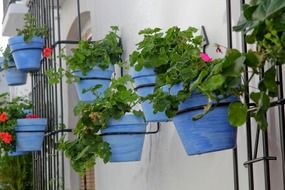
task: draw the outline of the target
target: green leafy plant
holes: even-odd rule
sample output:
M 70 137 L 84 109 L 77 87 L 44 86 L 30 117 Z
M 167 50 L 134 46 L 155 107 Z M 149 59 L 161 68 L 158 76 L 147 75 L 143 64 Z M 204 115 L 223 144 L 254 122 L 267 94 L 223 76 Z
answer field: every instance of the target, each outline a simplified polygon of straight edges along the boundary
M 183 31 L 179 28 L 175 26 L 170 28 L 164 33 L 158 28 L 151 29 L 149 28 L 143 30 L 138 33 L 144 37 L 142 41 L 137 44 L 138 48 L 130 56 L 130 63 L 138 72 L 144 67 L 149 68 L 153 68 L 156 74 L 156 84 L 154 93 L 145 98 L 148 99 L 154 103 L 154 112 L 165 111 L 168 117 L 173 117 L 176 113 L 178 109 L 178 105 L 189 97 L 191 93 L 190 86 L 191 82 L 196 78 L 204 67 L 207 67 L 207 63 L 201 59 L 200 54 L 202 36 L 196 34 L 197 30 L 196 28 L 190 27 Z M 169 93 L 162 89 L 163 87 L 167 86 L 171 87 L 182 82 L 184 88 L 180 90 L 177 96 Z
M 126 87 L 127 83 L 132 81 L 130 75 L 126 75 L 118 79 L 112 79 L 110 87 L 105 91 L 103 97 L 99 97 L 90 103 L 79 102 L 79 103 L 74 110 L 75 114 L 80 117 L 73 132 L 77 139 L 71 141 L 62 139 L 59 148 L 64 151 L 66 156 L 70 158 L 72 167 L 81 174 L 96 164 L 96 158 L 101 157 L 105 163 L 109 160 L 111 152 L 108 143 L 103 141 L 103 137 L 99 135 L 100 129 L 107 127 L 108 121 L 112 118 L 119 119 L 128 112 L 133 112 L 133 113 L 141 116 L 142 112 L 133 110 L 133 107 L 140 102 L 140 99 L 133 89 Z M 95 87 L 93 91 L 97 91 Z
M 256 0 L 243 6 L 243 12 L 238 23 L 234 28 L 235 31 L 243 31 L 246 36 L 246 42 L 250 44 L 256 44 L 255 50 L 250 50 L 249 52 L 240 54 L 239 59 L 244 59 L 244 65 L 248 66 L 248 67 L 251 72 L 248 83 L 257 75 L 260 79 L 257 88 L 250 92 L 249 96 L 252 102 L 256 105 L 256 109 L 247 109 L 246 113 L 252 117 L 254 117 L 261 129 L 266 129 L 267 125 L 266 114 L 270 106 L 270 100 L 278 96 L 278 86 L 276 82 L 276 66 L 285 63 L 285 29 L 284 25 L 285 21 L 285 2 L 282 0 L 267 1 L 263 0 Z M 245 103 L 239 103 L 229 109 L 231 114 L 236 107 L 247 107 Z M 237 124 L 233 118 L 233 114 L 231 120 L 233 124 Z M 243 123 L 247 120 L 243 119 L 238 122 Z
M 28 190 L 33 189 L 33 185 L 32 166 L 32 155 L 30 154 L 26 154 L 26 155 L 14 157 L 5 155 L 1 157 L 0 158 L 0 182 L 1 186 L 0 189 L 7 190 Z
M 11 50 L 9 46 L 7 46 L 4 51 L 2 47 L 0 50 L 2 53 L 4 60 L 4 66 L 3 64 L 4 68 L 3 66 L 4 69 L 8 69 L 9 65 L 9 61 L 10 63 L 13 62 L 14 62 L 14 60 L 12 56 Z
M 42 27 L 37 26 L 35 17 L 30 13 L 26 13 L 24 17 L 24 21 L 25 23 L 23 29 L 17 29 L 17 35 L 23 35 L 24 39 L 25 42 L 27 43 L 31 41 L 33 37 L 37 36 L 40 37 L 44 37 L 48 35 L 48 30 L 46 26 L 42 26 Z
M 194 93 L 201 93 L 207 96 L 209 101 L 204 107 L 204 112 L 193 117 L 194 120 L 202 118 L 207 113 L 215 108 L 215 105 L 231 96 L 237 96 L 236 101 L 231 103 L 228 110 L 230 123 L 235 126 L 240 126 L 245 123 L 248 116 L 253 117 L 257 122 L 261 129 L 265 129 L 267 126 L 266 114 L 270 106 L 270 99 L 276 97 L 278 88 L 276 81 L 276 66 L 284 63 L 285 28 L 283 26 L 285 22 L 285 5 L 284 1 L 275 1 L 255 0 L 249 5 L 245 5 L 243 9 L 243 14 L 238 24 L 234 29 L 237 31 L 244 31 L 246 34 L 246 39 L 247 43 L 256 44 L 256 49 L 248 51 L 247 53 L 242 53 L 234 49 L 228 49 L 225 57 L 221 59 L 209 60 L 205 60 L 200 52 L 200 48 L 201 37 L 194 37 L 194 33 L 198 30 L 191 28 L 185 31 L 181 31 L 177 27 L 173 27 L 163 34 L 159 28 L 142 30 L 140 34 L 144 35 L 144 39 L 138 44 L 138 51 L 134 51 L 130 57 L 131 65 L 135 66 L 135 70 L 139 70 L 143 67 L 154 68 L 157 76 L 154 93 L 144 98 L 153 102 L 154 106 L 154 112 L 163 111 L 170 117 L 174 116 L 178 109 L 178 105 L 189 97 Z M 240 96 L 247 94 L 246 90 L 255 76 L 260 76 L 260 81 L 257 88 L 248 95 L 256 107 L 253 109 L 248 107 L 245 102 L 239 100 Z M 177 84 L 183 84 L 182 89 L 175 95 L 170 92 L 172 86 Z M 244 79 L 243 75 L 246 65 L 250 71 L 248 80 Z M 168 86 L 168 90 L 164 89 Z
M 120 43 L 120 39 L 118 35 L 118 26 L 112 26 L 111 28 L 112 30 L 106 35 L 104 39 L 96 41 L 88 41 L 84 40 L 80 41 L 77 48 L 72 49 L 72 55 L 65 55 L 62 51 L 61 56 L 65 59 L 68 69 L 68 71 L 60 67 L 57 71 L 50 69 L 46 73 L 49 79 L 49 83 L 53 84 L 59 82 L 63 76 L 66 76 L 68 82 L 70 83 L 78 80 L 78 78 L 69 71 L 74 71 L 78 70 L 82 72 L 82 74 L 86 76 L 88 72 L 92 70 L 96 66 L 97 66 L 104 70 L 108 68 L 110 64 L 115 64 L 122 65 L 121 56 L 123 51 Z
M 29 100 L 28 99 L 19 97 L 15 98 L 11 101 L 8 100 L 8 94 L 6 93 L 2 93 L 4 94 L 0 94 L 0 148 L 2 153 L 6 153 L 11 151 L 15 151 L 16 139 L 15 129 L 17 121 L 17 119 L 26 117 L 25 116 L 24 109 L 26 109 L 31 108 L 31 104 Z

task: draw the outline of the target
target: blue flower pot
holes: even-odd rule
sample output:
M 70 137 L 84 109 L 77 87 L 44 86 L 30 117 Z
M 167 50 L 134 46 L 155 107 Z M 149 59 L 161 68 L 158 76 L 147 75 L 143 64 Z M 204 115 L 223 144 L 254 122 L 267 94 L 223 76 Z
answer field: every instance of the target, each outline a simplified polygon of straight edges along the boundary
M 8 66 L 10 67 L 6 70 L 5 74 L 5 78 L 8 85 L 11 86 L 22 85 L 26 84 L 27 77 L 27 73 L 24 72 L 17 69 L 16 66 Z
M 188 155 L 193 155 L 200 154 L 217 151 L 234 148 L 236 145 L 236 136 L 237 132 L 236 128 L 230 125 L 228 121 L 228 105 L 224 105 L 217 107 L 202 118 L 202 119 L 195 121 L 192 120 L 192 117 L 199 113 L 203 112 L 203 108 L 197 110 L 191 111 L 182 112 L 176 115 L 173 119 L 174 124 L 179 135 L 183 145 Z M 207 97 L 201 94 L 198 93 L 194 94 L 179 106 L 179 111 L 207 104 Z M 232 102 L 238 100 L 232 97 L 225 101 Z
M 109 87 L 112 75 L 114 72 L 114 66 L 110 64 L 110 67 L 104 70 L 98 67 L 94 67 L 93 71 L 88 72 L 86 76 L 81 73 L 83 72 L 79 71 L 73 71 L 73 74 L 79 77 L 80 77 L 80 81 L 76 83 L 75 84 L 76 90 L 80 101 L 89 102 L 95 100 L 97 96 L 95 95 L 90 91 L 88 91 L 84 93 L 83 92 L 84 89 L 89 89 L 101 83 L 102 87 L 97 90 L 98 94 L 98 96 L 102 96 L 104 95 L 104 91 Z
M 12 55 L 14 59 L 17 69 L 23 71 L 27 72 L 31 72 L 40 70 L 40 66 L 42 50 L 44 43 L 44 42 L 43 38 L 39 37 L 33 37 L 31 41 L 28 43 L 25 42 L 23 36 L 17 36 L 9 38 L 8 43 L 11 49 Z
M 103 140 L 109 143 L 111 148 L 112 153 L 110 159 L 111 162 L 117 162 L 138 161 L 141 159 L 141 155 L 144 142 L 145 134 L 140 134 L 138 135 L 107 135 L 103 136 Z M 146 125 L 145 121 L 141 118 L 131 114 L 123 116 L 120 120 L 111 119 L 108 124 L 107 128 L 101 130 L 102 134 L 106 133 L 123 132 L 146 132 Z
M 27 152 L 19 151 L 16 150 L 15 152 L 8 152 L 8 156 L 21 156 L 27 154 Z
M 155 83 L 156 78 L 154 70 L 150 68 L 144 68 L 139 72 L 132 69 L 132 76 L 134 80 L 137 92 L 139 96 L 144 97 L 148 95 L 153 93 L 154 89 Z M 170 120 L 166 115 L 164 112 L 153 113 L 153 105 L 149 100 L 142 102 L 142 108 L 147 122 L 161 122 Z
M 4 57 L 0 57 L 0 68 L 1 70 L 4 69 Z
M 47 123 L 47 119 L 45 118 L 35 118 L 33 119 L 17 119 L 16 134 L 16 150 L 19 151 L 39 151 L 41 150 L 44 139 L 44 134 L 46 133 L 42 132 L 46 129 Z M 25 131 L 33 131 L 31 132 L 23 132 Z

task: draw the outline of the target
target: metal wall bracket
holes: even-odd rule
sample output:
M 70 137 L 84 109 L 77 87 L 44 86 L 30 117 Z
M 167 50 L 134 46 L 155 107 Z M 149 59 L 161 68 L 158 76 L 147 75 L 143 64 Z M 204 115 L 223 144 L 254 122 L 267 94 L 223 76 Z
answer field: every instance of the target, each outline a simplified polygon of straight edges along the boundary
M 116 132 L 104 133 L 100 134 L 101 136 L 118 135 L 141 135 L 146 134 L 144 135 L 154 134 L 158 133 L 160 129 L 160 123 L 157 123 L 156 130 L 152 131 L 144 132 Z M 51 136 L 60 133 L 69 133 L 73 131 L 72 129 L 60 129 L 58 130 L 52 131 L 40 130 L 34 131 L 36 130 L 31 130 L 15 131 L 17 133 L 37 133 L 44 132 L 45 134 L 45 136 Z
M 277 160 L 277 157 L 269 156 L 267 157 L 262 157 L 250 160 L 246 162 L 245 161 L 243 165 L 246 167 L 248 167 L 248 165 L 258 162 L 268 160 Z
M 201 34 L 203 38 L 203 40 L 201 45 L 203 48 L 203 53 L 206 53 L 206 49 L 209 44 L 209 42 L 207 34 L 204 26 L 201 26 Z
M 155 134 L 159 132 L 160 128 L 160 124 L 158 121 L 156 128 L 157 129 L 153 131 L 143 132 L 117 132 L 103 133 L 99 135 L 103 136 L 120 135 L 144 135 Z

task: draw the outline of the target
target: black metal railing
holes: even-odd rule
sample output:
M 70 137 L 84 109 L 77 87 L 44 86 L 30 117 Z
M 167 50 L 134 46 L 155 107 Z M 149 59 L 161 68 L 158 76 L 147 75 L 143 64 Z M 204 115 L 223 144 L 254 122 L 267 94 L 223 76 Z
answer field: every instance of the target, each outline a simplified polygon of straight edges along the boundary
M 59 4 L 59 0 L 34 0 L 29 3 L 30 11 L 36 16 L 38 25 L 47 25 L 49 29 L 49 35 L 45 42 L 46 46 L 54 48 L 52 58 L 42 60 L 42 64 L 41 71 L 32 74 L 32 99 L 35 106 L 34 112 L 49 119 L 48 129 L 52 134 L 46 136 L 42 151 L 34 154 L 34 161 L 33 165 L 34 177 L 34 186 L 35 190 L 54 190 L 65 189 L 65 184 L 64 177 L 65 173 L 63 153 L 55 149 L 57 143 L 60 137 L 61 133 L 52 133 L 52 131 L 58 131 L 63 123 L 64 106 L 63 105 L 63 86 L 62 82 L 55 86 L 48 85 L 47 79 L 43 74 L 46 70 L 51 68 L 56 70 L 63 63 L 57 57 L 61 48 L 61 42 L 65 42 L 61 38 L 60 12 L 59 7 L 54 5 Z M 267 132 L 262 131 L 258 128 L 251 127 L 251 120 L 247 119 L 245 131 L 246 129 L 247 160 L 241 161 L 238 157 L 238 153 L 237 148 L 233 149 L 233 173 L 234 179 L 233 190 L 239 190 L 240 186 L 238 166 L 245 166 L 247 171 L 248 183 L 248 190 L 255 190 L 256 182 L 253 180 L 260 177 L 260 173 L 255 173 L 254 169 L 254 165 L 259 162 L 263 162 L 264 169 L 263 176 L 265 190 L 271 190 L 271 178 L 270 169 L 271 163 L 277 159 L 275 155 L 270 155 L 268 136 Z M 285 131 L 283 127 L 285 122 L 284 107 L 283 70 L 281 66 L 278 66 L 278 74 L 277 79 L 279 86 L 278 100 L 272 103 L 271 106 L 278 106 L 278 115 L 280 135 L 280 141 L 282 157 L 282 170 L 283 174 L 281 178 L 284 186 L 279 189 L 285 189 Z M 231 11 L 232 5 L 232 0 L 226 0 L 227 26 L 227 31 L 228 47 L 233 48 L 232 31 L 232 15 Z M 77 8 L 79 32 L 79 36 L 76 40 L 81 39 L 80 6 L 80 1 L 77 0 Z M 247 46 L 243 37 L 241 41 L 243 53 L 247 51 Z M 246 93 L 244 99 L 247 104 L 250 104 L 248 93 Z M 262 156 L 258 158 L 257 153 L 260 148 L 262 148 Z M 247 67 L 244 76 L 245 80 L 248 80 L 248 73 Z M 245 0 L 236 0 L 242 6 Z M 260 139 L 262 139 L 262 144 L 260 145 Z
M 61 66 L 61 61 L 57 57 L 60 47 L 55 47 L 51 58 L 41 60 L 41 70 L 36 73 L 32 73 L 32 100 L 35 106 L 33 111 L 43 117 L 48 117 L 48 130 L 50 135 L 45 136 L 44 144 L 41 152 L 35 153 L 33 154 L 34 160 L 33 166 L 34 176 L 34 190 L 54 190 L 65 189 L 65 183 L 64 178 L 65 174 L 63 153 L 57 150 L 56 147 L 62 132 L 57 133 L 53 133 L 53 131 L 57 131 L 61 129 L 63 122 L 63 99 L 62 82 L 57 85 L 49 85 L 47 78 L 44 74 L 47 69 L 55 69 L 59 66 Z M 57 0 L 34 0 L 29 2 L 29 7 L 30 11 L 36 18 L 37 24 L 42 26 L 44 25 L 48 27 L 49 31 L 48 37 L 45 38 L 45 46 L 49 47 L 60 39 L 60 20 L 55 18 L 60 18 L 59 13 L 59 9 L 54 10 Z

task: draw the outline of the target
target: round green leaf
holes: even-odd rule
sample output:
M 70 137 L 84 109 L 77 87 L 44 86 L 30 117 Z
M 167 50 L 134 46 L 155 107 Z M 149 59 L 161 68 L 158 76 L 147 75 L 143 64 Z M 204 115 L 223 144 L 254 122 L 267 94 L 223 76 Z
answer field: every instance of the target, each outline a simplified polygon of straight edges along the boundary
M 246 122 L 247 114 L 247 106 L 243 104 L 240 102 L 234 102 L 230 104 L 228 110 L 229 121 L 231 125 L 233 125 L 237 127 L 242 125 Z

